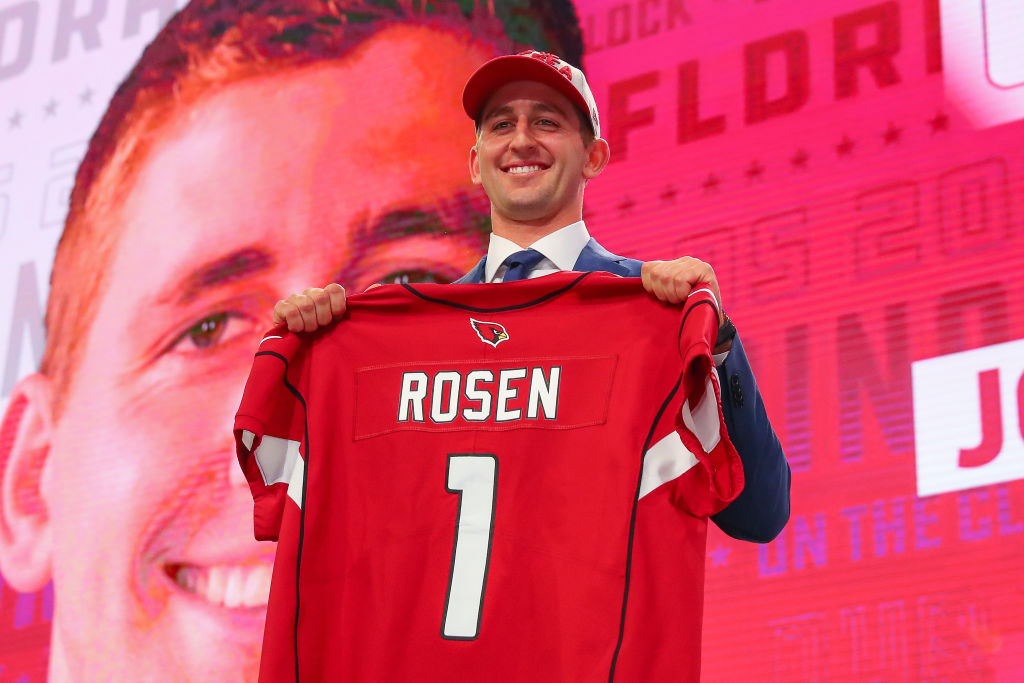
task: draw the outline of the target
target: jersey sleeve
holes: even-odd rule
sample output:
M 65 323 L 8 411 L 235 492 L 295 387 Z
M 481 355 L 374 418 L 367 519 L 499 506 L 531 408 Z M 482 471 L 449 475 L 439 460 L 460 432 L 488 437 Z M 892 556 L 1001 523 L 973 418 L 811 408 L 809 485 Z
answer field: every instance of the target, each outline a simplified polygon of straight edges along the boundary
M 641 496 L 665 485 L 669 487 L 669 496 L 674 505 L 693 516 L 707 517 L 721 510 L 741 492 L 744 480 L 741 460 L 727 434 L 722 410 L 719 380 L 711 352 L 718 332 L 719 310 L 718 303 L 710 288 L 698 286 L 692 292 L 682 308 L 679 325 L 679 353 L 682 361 L 678 384 L 665 401 L 645 453 L 641 486 Z
M 267 333 L 258 347 L 234 423 L 234 434 L 238 461 L 249 484 L 254 500 L 254 533 L 257 540 L 277 540 L 287 499 L 291 498 L 300 506 L 305 453 L 306 424 L 305 387 L 308 381 L 306 367 L 309 358 L 308 347 L 297 335 L 291 333 L 282 325 Z

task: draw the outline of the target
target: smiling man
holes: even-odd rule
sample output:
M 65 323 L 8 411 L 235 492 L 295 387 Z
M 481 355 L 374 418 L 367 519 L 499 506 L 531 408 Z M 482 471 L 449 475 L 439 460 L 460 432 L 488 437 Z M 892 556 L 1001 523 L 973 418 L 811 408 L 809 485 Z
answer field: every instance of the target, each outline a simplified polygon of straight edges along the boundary
M 253 680 L 258 662 L 273 546 L 252 540 L 252 499 L 235 463 L 229 427 L 251 359 L 252 340 L 270 303 L 311 279 L 337 281 L 357 290 L 383 280 L 451 281 L 472 265 L 487 235 L 487 203 L 466 177 L 459 130 L 446 124 L 462 114 L 450 95 L 481 62 L 524 41 L 546 41 L 578 53 L 582 46 L 571 6 L 564 2 L 467 7 L 461 2 L 431 2 L 419 10 L 382 3 L 293 0 L 241 3 L 193 1 L 160 32 L 111 101 L 78 172 L 67 222 L 57 251 L 47 312 L 47 345 L 41 371 L 22 379 L 13 393 L 0 430 L 0 567 L 5 581 L 20 591 L 37 591 L 52 579 L 56 595 L 50 656 L 50 680 Z
M 682 303 L 696 284 L 707 282 L 721 303 L 720 289 L 712 266 L 692 257 L 644 263 L 612 254 L 591 237 L 582 218 L 585 186 L 600 175 L 612 153 L 602 136 L 597 107 L 583 72 L 555 55 L 530 49 L 520 54 L 497 57 L 482 65 L 468 80 L 463 90 L 462 109 L 476 124 L 476 141 L 470 150 L 469 173 L 474 184 L 482 185 L 490 202 L 491 232 L 487 253 L 458 283 L 495 283 L 542 276 L 559 271 L 604 271 L 623 276 L 641 277 L 644 288 L 662 302 Z M 745 486 L 738 498 L 712 518 L 725 533 L 739 539 L 765 543 L 776 537 L 789 519 L 790 472 L 782 447 L 770 424 L 749 363 L 732 322 L 723 314 L 714 357 L 723 384 L 722 407 L 729 434 L 743 462 Z M 274 308 L 275 322 L 287 322 L 290 331 L 312 331 L 345 312 L 345 292 L 339 284 L 310 289 L 278 302 Z

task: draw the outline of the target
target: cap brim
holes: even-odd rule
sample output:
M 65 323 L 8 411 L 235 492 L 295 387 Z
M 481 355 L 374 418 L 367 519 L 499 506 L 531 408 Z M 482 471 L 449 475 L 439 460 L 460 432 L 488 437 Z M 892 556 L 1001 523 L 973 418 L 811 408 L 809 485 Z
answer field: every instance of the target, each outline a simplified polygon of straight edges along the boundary
M 465 112 L 475 122 L 482 113 L 482 110 L 490 96 L 503 85 L 516 81 L 537 81 L 549 86 L 566 96 L 572 103 L 589 116 L 589 107 L 583 96 L 567 78 L 539 60 L 526 55 L 508 55 L 489 60 L 476 70 L 466 83 L 462 99 Z

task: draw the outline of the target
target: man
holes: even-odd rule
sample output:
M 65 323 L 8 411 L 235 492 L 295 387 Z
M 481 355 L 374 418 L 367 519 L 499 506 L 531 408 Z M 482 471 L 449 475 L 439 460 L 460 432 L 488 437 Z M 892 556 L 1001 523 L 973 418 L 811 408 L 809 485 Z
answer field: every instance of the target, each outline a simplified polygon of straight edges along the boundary
M 251 361 L 251 340 L 269 303 L 313 277 L 360 289 L 380 280 L 452 280 L 472 265 L 481 247 L 487 212 L 464 173 L 457 132 L 437 125 L 462 114 L 448 96 L 481 62 L 526 40 L 549 40 L 553 49 L 582 50 L 571 5 L 546 2 L 466 9 L 458 2 L 426 2 L 421 10 L 388 3 L 273 0 L 257 3 L 195 1 L 170 21 L 148 48 L 109 105 L 80 168 L 55 262 L 47 311 L 47 343 L 42 368 L 18 382 L 0 428 L 0 573 L 18 591 L 38 591 L 52 579 L 56 593 L 49 657 L 50 680 L 252 680 L 258 663 L 273 546 L 252 541 L 252 500 L 236 466 L 228 427 Z
M 524 54 L 499 57 L 481 66 L 465 84 L 462 101 L 464 110 L 476 123 L 476 142 L 470 151 L 469 168 L 473 184 L 482 185 L 490 201 L 492 231 L 487 255 L 457 282 L 500 282 L 515 278 L 536 277 L 561 270 L 606 271 L 625 276 L 641 276 L 644 288 L 660 300 L 675 304 L 684 300 L 696 283 L 708 282 L 721 302 L 721 293 L 711 266 L 691 257 L 643 263 L 610 254 L 591 238 L 581 218 L 586 184 L 600 174 L 610 158 L 609 144 L 601 138 L 596 104 L 582 71 L 553 55 L 530 50 Z M 741 457 L 746 481 L 742 494 L 712 519 L 729 535 L 741 539 L 767 543 L 781 531 L 789 516 L 790 471 L 780 444 L 768 420 L 752 372 L 732 323 L 724 317 L 715 356 L 724 387 L 722 405 L 729 434 Z M 287 322 L 291 331 L 311 331 L 345 312 L 345 292 L 334 283 L 323 289 L 310 289 L 275 304 L 274 322 Z

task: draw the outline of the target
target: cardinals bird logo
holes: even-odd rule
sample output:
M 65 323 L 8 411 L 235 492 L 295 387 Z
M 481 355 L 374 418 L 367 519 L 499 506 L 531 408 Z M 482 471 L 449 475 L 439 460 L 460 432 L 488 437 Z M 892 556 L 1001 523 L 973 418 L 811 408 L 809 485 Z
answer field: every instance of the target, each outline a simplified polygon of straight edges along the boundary
M 480 321 L 470 318 L 471 325 L 476 332 L 478 336 L 482 341 L 495 347 L 501 342 L 509 339 L 509 335 L 503 325 L 492 322 Z

